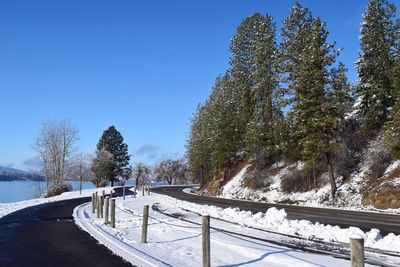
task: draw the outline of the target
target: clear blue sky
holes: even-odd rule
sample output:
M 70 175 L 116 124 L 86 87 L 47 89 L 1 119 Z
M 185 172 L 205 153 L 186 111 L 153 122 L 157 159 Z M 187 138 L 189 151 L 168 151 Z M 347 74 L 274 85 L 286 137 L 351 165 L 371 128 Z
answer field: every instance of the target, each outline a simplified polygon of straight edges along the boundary
M 183 155 L 191 117 L 198 104 L 206 99 L 215 78 L 228 68 L 230 39 L 243 18 L 256 12 L 272 14 L 279 28 L 294 1 L 285 0 L 257 0 L 145 1 L 119 0 L 114 1 L 67 1 L 15 0 L 0 2 L 0 90 L 1 94 L 0 111 L 0 165 L 28 169 L 26 161 L 36 156 L 31 147 L 43 121 L 55 119 L 69 118 L 80 130 L 79 152 L 92 153 L 103 130 L 111 125 L 115 125 L 125 138 L 134 161 L 140 160 L 150 163 L 164 157 L 175 157 Z M 349 69 L 350 80 L 356 80 L 354 65 L 359 47 L 359 26 L 367 1 L 331 0 L 318 1 L 308 0 L 299 2 L 311 9 L 315 16 L 320 16 L 327 24 L 331 40 L 336 40 L 338 47 L 344 48 L 341 58 Z

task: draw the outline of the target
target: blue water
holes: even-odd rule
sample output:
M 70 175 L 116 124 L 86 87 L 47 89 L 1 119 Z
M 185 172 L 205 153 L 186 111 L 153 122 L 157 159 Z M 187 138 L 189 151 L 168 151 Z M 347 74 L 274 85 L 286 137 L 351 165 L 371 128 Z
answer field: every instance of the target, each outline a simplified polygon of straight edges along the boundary
M 0 181 L 0 203 L 7 203 L 19 201 L 26 200 L 34 198 L 38 198 L 41 194 L 46 188 L 46 182 L 19 181 Z M 89 182 L 83 182 L 83 189 L 95 188 L 94 187 L 93 183 Z M 70 183 L 74 190 L 79 190 L 79 181 L 71 181 Z
M 46 182 L 20 181 L 0 181 L 0 203 L 7 203 L 14 202 L 36 198 L 40 197 L 40 196 L 46 189 Z M 83 189 L 87 189 L 94 188 L 94 184 L 85 180 L 82 187 Z M 70 181 L 73 190 L 79 190 L 79 181 Z M 134 181 L 130 180 L 125 182 L 125 186 L 134 186 Z M 164 183 L 151 182 L 150 185 L 153 186 L 161 185 Z

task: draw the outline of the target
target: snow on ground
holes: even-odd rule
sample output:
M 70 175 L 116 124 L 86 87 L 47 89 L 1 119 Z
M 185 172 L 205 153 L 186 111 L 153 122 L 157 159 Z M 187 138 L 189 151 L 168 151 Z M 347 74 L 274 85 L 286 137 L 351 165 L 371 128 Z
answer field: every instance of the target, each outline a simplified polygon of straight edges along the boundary
M 184 188 L 182 191 L 185 193 L 194 194 L 196 194 L 198 187 L 192 187 L 194 188 L 189 187 L 188 188 Z
M 150 208 L 150 213 L 147 244 L 140 244 L 142 216 L 143 205 L 147 204 L 151 207 L 156 204 L 161 210 L 176 214 L 186 219 L 200 222 L 202 217 L 194 213 L 185 211 L 179 208 L 179 204 L 187 208 L 194 207 L 189 203 L 183 203 L 168 197 L 154 194 L 148 196 L 134 198 L 130 196 L 124 201 L 120 198 L 116 198 L 116 229 L 103 224 L 103 219 L 97 219 L 92 212 L 90 203 L 78 206 L 74 211 L 74 217 L 76 224 L 89 233 L 100 242 L 104 244 L 114 252 L 133 264 L 141 266 L 202 266 L 201 231 L 201 226 L 192 224 L 175 218 L 168 217 L 161 213 Z M 211 266 L 218 266 L 312 266 L 350 266 L 348 261 L 324 255 L 308 253 L 255 240 L 211 229 Z M 249 235 L 261 237 L 268 233 L 218 220 L 211 219 L 211 225 L 218 228 L 229 229 L 236 232 L 248 233 Z M 218 210 L 218 214 L 228 213 L 237 214 L 243 214 L 242 219 L 249 218 L 247 212 Z M 275 213 L 274 220 L 282 220 L 283 211 Z M 208 211 L 213 217 L 216 210 L 205 206 L 203 211 Z
M 356 234 L 364 237 L 365 241 L 365 246 L 379 249 L 400 252 L 400 236 L 392 234 L 382 237 L 378 229 L 372 229 L 366 233 L 357 227 L 341 228 L 338 226 L 325 225 L 317 222 L 315 224 L 307 220 L 290 220 L 286 219 L 287 214 L 284 209 L 269 208 L 265 213 L 260 212 L 253 215 L 250 211 L 241 210 L 238 208 L 222 208 L 214 206 L 201 205 L 185 201 L 178 200 L 170 197 L 164 197 L 161 203 L 187 210 L 201 214 L 209 214 L 213 217 L 246 226 L 249 226 L 281 233 L 303 237 L 309 239 L 322 240 L 328 242 L 334 242 L 349 243 L 350 237 Z
M 271 203 L 288 202 L 297 202 L 300 204 L 310 206 L 320 206 L 323 198 L 331 191 L 328 185 L 327 185 L 317 191 L 312 190 L 308 192 L 294 193 L 285 193 L 280 190 L 281 177 L 292 168 L 302 168 L 301 164 L 295 165 L 296 164 L 283 168 L 278 174 L 269 176 L 271 183 L 268 191 L 264 191 L 261 189 L 256 190 L 242 186 L 248 166 L 245 167 L 224 186 L 219 196 L 220 197 L 236 199 L 245 199 L 259 201 L 263 201 Z
M 272 182 L 267 190 L 257 189 L 253 189 L 243 186 L 248 166 L 246 166 L 235 176 L 221 188 L 221 192 L 217 197 L 233 199 L 241 199 L 271 203 L 295 203 L 302 206 L 319 207 L 338 207 L 351 210 L 357 210 L 383 212 L 371 206 L 365 207 L 361 205 L 362 194 L 361 189 L 364 185 L 365 181 L 364 177 L 369 168 L 365 164 L 358 173 L 353 175 L 351 181 L 338 186 L 336 195 L 341 196 L 332 204 L 330 200 L 330 185 L 328 184 L 320 188 L 306 192 L 286 193 L 281 190 L 281 178 L 288 172 L 296 168 L 300 170 L 303 166 L 299 163 L 283 167 L 282 170 L 275 175 L 271 175 L 268 179 Z M 390 165 L 386 171 L 386 175 L 400 165 L 400 161 L 396 161 Z M 395 213 L 400 213 L 400 209 L 394 210 L 387 209 L 384 212 Z M 400 183 L 400 177 L 390 181 L 393 184 Z M 276 167 L 281 167 L 278 163 Z
M 97 191 L 100 193 L 103 189 L 107 195 L 113 187 L 104 187 L 106 188 L 96 189 L 97 188 L 91 189 L 86 189 L 82 190 L 82 195 L 79 191 L 75 191 L 67 192 L 57 196 L 46 198 L 39 198 L 9 203 L 0 203 L 0 218 L 15 211 L 25 208 L 42 204 L 47 203 L 53 202 L 61 200 L 72 199 L 83 197 L 87 197 L 92 195 L 92 193 Z

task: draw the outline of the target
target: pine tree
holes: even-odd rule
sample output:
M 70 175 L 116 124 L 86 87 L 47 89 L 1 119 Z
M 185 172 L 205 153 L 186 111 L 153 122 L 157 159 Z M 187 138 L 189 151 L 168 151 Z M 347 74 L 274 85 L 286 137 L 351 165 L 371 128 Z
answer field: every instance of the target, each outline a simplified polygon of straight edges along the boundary
M 242 143 L 247 158 L 252 158 L 258 161 L 262 162 L 262 166 L 276 159 L 276 149 L 277 145 L 274 139 L 274 110 L 273 95 L 275 92 L 278 84 L 277 63 L 277 50 L 275 38 L 275 26 L 270 15 L 262 15 L 258 13 L 246 18 L 238 28 L 230 48 L 232 55 L 231 59 L 233 84 L 237 91 L 239 107 L 238 118 L 239 122 L 237 128 L 243 144 Z
M 393 72 L 393 93 L 395 104 L 392 111 L 390 112 L 389 119 L 385 125 L 385 138 L 387 143 L 391 149 L 391 154 L 394 159 L 400 159 L 400 48 L 397 55 L 398 55 Z
M 352 89 L 348 81 L 346 74 L 347 70 L 345 66 L 342 62 L 339 62 L 338 67 L 331 70 L 329 79 L 330 79 L 329 89 L 328 96 L 328 101 L 330 116 L 338 119 L 337 123 L 338 125 L 334 128 L 342 128 L 344 123 L 345 118 L 347 113 L 350 112 L 354 103 L 354 100 L 352 96 Z
M 251 75 L 253 82 L 252 90 L 254 107 L 253 113 L 250 118 L 250 122 L 246 129 L 245 142 L 246 150 L 247 154 L 254 158 L 261 168 L 276 161 L 277 157 L 277 141 L 274 134 L 277 127 L 275 122 L 276 118 L 274 115 L 279 115 L 278 109 L 274 99 L 278 84 L 277 57 L 277 48 L 275 38 L 275 25 L 272 20 L 272 16 L 266 15 L 264 16 L 259 16 L 255 28 L 255 39 L 252 50 L 253 58 L 252 62 L 253 68 Z
M 210 140 L 212 164 L 216 170 L 224 166 L 229 167 L 236 162 L 238 153 L 240 149 L 240 140 L 241 138 L 237 130 L 238 126 L 238 109 L 236 91 L 233 85 L 232 77 L 230 75 L 228 71 L 225 75 L 217 78 L 209 100 L 209 112 L 214 115 L 210 117 L 210 129 L 211 133 Z
M 294 6 L 291 8 L 289 16 L 283 22 L 283 26 L 281 29 L 282 42 L 281 42 L 279 51 L 280 55 L 279 57 L 280 61 L 280 70 L 282 74 L 282 81 L 286 88 L 282 86 L 282 94 L 285 94 L 287 99 L 287 104 L 296 102 L 296 96 L 297 86 L 296 81 L 297 79 L 295 71 L 299 64 L 301 59 L 300 57 L 309 41 L 309 37 L 313 27 L 314 19 L 308 8 L 301 6 L 299 2 L 296 2 Z
M 301 56 L 304 52 L 306 46 L 309 42 L 312 29 L 314 23 L 314 19 L 309 9 L 302 6 L 297 1 L 294 6 L 291 8 L 289 16 L 283 21 L 283 26 L 281 30 L 282 41 L 279 50 L 279 64 L 281 75 L 281 80 L 280 93 L 283 97 L 282 106 L 291 108 L 296 105 L 299 100 L 299 96 L 298 92 L 302 90 L 299 76 L 301 72 L 298 70 L 300 65 Z M 284 157 L 293 161 L 301 160 L 301 154 L 300 139 L 302 138 L 301 133 L 297 128 L 299 124 L 295 113 L 289 111 L 287 119 L 287 125 L 290 132 L 286 134 L 286 136 L 290 142 L 285 142 Z
M 361 48 L 362 52 L 357 63 L 357 67 L 359 79 L 358 93 L 361 99 L 359 110 L 364 119 L 364 129 L 366 133 L 374 133 L 380 129 L 383 124 L 387 119 L 389 111 L 393 104 L 391 72 L 393 67 L 393 56 L 396 39 L 395 33 L 396 29 L 394 20 L 396 9 L 394 5 L 385 0 L 371 0 L 368 4 L 366 13 L 364 15 L 361 30 Z
M 231 66 L 231 74 L 233 78 L 234 87 L 236 87 L 239 106 L 238 120 L 239 124 L 238 130 L 242 138 L 243 148 L 244 146 L 244 140 L 248 125 L 252 118 L 254 111 L 254 94 L 253 89 L 255 82 L 253 76 L 256 67 L 255 50 L 259 29 L 265 18 L 260 14 L 257 13 L 244 19 L 237 29 L 234 37 L 232 40 L 230 47 L 231 57 L 230 62 Z
M 126 178 L 131 174 L 131 168 L 129 165 L 130 156 L 128 153 L 128 147 L 119 131 L 118 132 L 114 126 L 110 126 L 109 128 L 104 131 L 97 145 L 97 151 L 105 150 L 112 154 L 114 158 L 113 174 L 110 178 L 111 185 L 114 186 L 114 182 L 117 177 Z
M 210 115 L 207 109 L 207 102 L 202 105 L 199 105 L 192 119 L 191 123 L 191 127 L 189 137 L 186 146 L 186 156 L 188 159 L 193 178 L 196 180 L 200 181 L 203 183 L 210 179 L 212 176 L 211 151 L 210 140 L 211 132 L 209 129 Z
M 338 127 L 339 117 L 333 112 L 337 112 L 341 107 L 333 105 L 333 101 L 329 101 L 329 97 L 326 93 L 326 89 L 329 83 L 329 68 L 335 61 L 337 55 L 333 50 L 333 45 L 329 45 L 326 41 L 328 33 L 318 17 L 315 21 L 308 43 L 300 56 L 299 66 L 294 70 L 295 74 L 298 78 L 296 82 L 297 88 L 296 95 L 297 101 L 293 107 L 293 114 L 297 124 L 297 129 L 301 135 L 300 143 L 303 158 L 313 170 L 319 162 L 326 162 L 330 179 L 332 197 L 334 197 L 336 192 L 336 186 L 333 168 L 333 159 L 334 153 L 337 148 L 337 143 L 334 137 Z M 332 85 L 334 89 L 331 91 L 332 97 L 343 97 L 339 92 L 342 89 L 338 86 L 343 82 L 340 78 L 343 74 L 343 66 L 340 69 L 336 76 Z

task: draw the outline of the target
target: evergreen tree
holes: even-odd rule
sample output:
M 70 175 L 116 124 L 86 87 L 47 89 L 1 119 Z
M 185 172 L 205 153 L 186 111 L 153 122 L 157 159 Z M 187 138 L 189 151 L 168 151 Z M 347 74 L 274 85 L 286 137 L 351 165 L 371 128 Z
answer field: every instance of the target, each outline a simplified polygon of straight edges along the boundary
M 339 62 L 338 67 L 331 70 L 330 75 L 330 80 L 328 96 L 328 101 L 330 116 L 336 118 L 337 118 L 337 126 L 334 128 L 342 129 L 346 114 L 346 113 L 350 112 L 354 103 L 354 100 L 352 96 L 352 89 L 348 81 L 346 74 L 347 70 L 345 66 L 342 62 Z
M 211 131 L 209 131 L 209 123 L 210 119 L 209 113 L 207 109 L 207 101 L 204 105 L 199 105 L 192 119 L 191 124 L 190 134 L 186 146 L 186 152 L 193 178 L 203 183 L 210 179 L 212 175 L 211 153 L 211 149 L 210 142 Z
M 105 150 L 112 154 L 114 158 L 113 175 L 109 178 L 112 186 L 114 186 L 114 182 L 117 177 L 126 178 L 130 176 L 131 172 L 131 168 L 129 165 L 130 156 L 128 153 L 128 147 L 119 131 L 118 132 L 114 126 L 110 126 L 109 128 L 104 131 L 97 145 L 97 151 Z
M 103 150 L 96 150 L 96 156 L 93 158 L 92 163 L 91 169 L 95 176 L 91 179 L 97 188 L 98 187 L 106 185 L 108 181 L 112 180 L 114 176 L 114 172 L 115 162 L 114 158 L 112 154 L 106 150 L 102 149 Z
M 262 16 L 257 16 L 257 23 L 255 27 L 255 38 L 252 50 L 252 62 L 253 68 L 251 75 L 253 85 L 251 89 L 253 98 L 252 103 L 254 104 L 253 111 L 250 118 L 250 122 L 247 127 L 245 138 L 245 147 L 247 154 L 254 158 L 258 164 L 260 168 L 275 162 L 277 158 L 277 141 L 275 137 L 276 123 L 277 119 L 275 115 L 279 116 L 278 108 L 274 99 L 278 84 L 277 57 L 277 48 L 275 38 L 275 25 L 272 20 L 272 17 L 268 15 Z
M 368 4 L 366 13 L 364 15 L 361 30 L 361 48 L 362 52 L 357 63 L 357 67 L 359 79 L 358 93 L 361 99 L 359 110 L 364 119 L 364 130 L 368 133 L 374 133 L 379 130 L 388 117 L 388 113 L 393 103 L 392 92 L 393 94 L 391 75 L 393 67 L 393 58 L 396 39 L 395 33 L 396 29 L 394 18 L 396 10 L 395 6 L 386 0 L 371 0 Z
M 285 94 L 287 99 L 286 104 L 294 103 L 296 101 L 297 81 L 296 71 L 301 59 L 300 57 L 309 41 L 310 34 L 312 30 L 314 19 L 308 8 L 301 6 L 299 2 L 296 2 L 294 6 L 291 8 L 289 16 L 283 21 L 283 26 L 281 30 L 282 41 L 279 50 L 280 70 L 282 74 L 282 83 L 286 86 L 282 86 L 282 94 Z
M 395 31 L 396 41 L 395 45 L 396 49 L 395 57 L 395 61 L 392 73 L 392 83 L 394 106 L 393 110 L 390 112 L 389 119 L 385 126 L 385 136 L 386 141 L 390 147 L 392 156 L 395 159 L 400 159 L 400 20 L 397 20 Z
M 242 138 L 241 142 L 243 143 L 242 147 L 244 147 L 244 140 L 248 125 L 252 118 L 254 111 L 254 94 L 253 89 L 255 82 L 253 75 L 257 67 L 256 54 L 264 51 L 257 51 L 254 49 L 260 45 L 256 44 L 260 36 L 259 30 L 265 20 L 263 15 L 257 13 L 246 18 L 238 27 L 234 36 L 230 47 L 231 57 L 230 62 L 231 66 L 231 72 L 233 79 L 234 86 L 237 91 L 237 101 L 239 105 L 238 120 L 239 125 L 238 130 Z
M 325 94 L 329 83 L 329 68 L 335 61 L 337 54 L 333 52 L 333 45 L 329 45 L 326 41 L 328 33 L 318 17 L 315 21 L 308 43 L 299 58 L 299 65 L 294 71 L 297 78 L 296 83 L 296 93 L 297 101 L 293 107 L 293 114 L 297 124 L 297 128 L 301 137 L 300 142 L 303 158 L 313 170 L 319 162 L 325 161 L 328 167 L 328 171 L 330 179 L 332 197 L 334 197 L 336 192 L 336 186 L 333 168 L 333 157 L 337 147 L 337 143 L 334 137 L 339 125 L 338 124 L 340 120 L 337 114 L 341 108 L 340 104 L 333 101 L 329 101 L 329 95 Z M 343 96 L 340 92 L 344 88 L 340 87 L 343 82 L 343 66 L 340 66 L 333 80 L 331 94 L 333 100 Z
M 300 65 L 301 57 L 304 52 L 306 46 L 309 42 L 312 30 L 314 19 L 308 8 L 301 6 L 299 2 L 296 2 L 294 6 L 291 8 L 289 16 L 283 21 L 283 26 L 281 30 L 282 41 L 280 45 L 279 54 L 279 64 L 281 75 L 281 80 L 280 93 L 284 99 L 281 104 L 283 107 L 287 106 L 291 108 L 296 105 L 299 99 L 299 95 L 298 93 L 303 85 L 299 82 L 301 71 L 298 70 Z M 289 112 L 287 118 L 287 125 L 290 132 L 286 134 L 286 136 L 290 142 L 286 142 L 284 152 L 284 157 L 289 160 L 296 161 L 301 159 L 301 154 L 300 139 L 302 138 L 301 133 L 297 128 L 299 124 L 294 112 Z
M 400 158 L 400 103 L 398 102 L 397 102 L 393 109 L 393 110 L 390 115 L 390 118 L 385 125 L 385 135 L 386 133 L 385 139 L 391 149 L 391 154 L 393 158 L 399 160 Z
M 209 117 L 210 121 L 210 129 L 211 135 L 209 139 L 211 151 L 212 166 L 217 169 L 225 166 L 229 167 L 234 164 L 237 158 L 237 154 L 240 149 L 240 140 L 241 138 L 237 130 L 238 126 L 238 106 L 236 102 L 237 97 L 235 88 L 233 86 L 232 78 L 228 72 L 224 76 L 217 78 L 209 100 L 209 112 L 213 115 Z
M 276 149 L 277 145 L 274 139 L 274 109 L 273 96 L 276 90 L 278 84 L 277 63 L 277 50 L 275 38 L 275 26 L 270 15 L 262 15 L 257 13 L 246 18 L 238 28 L 232 42 L 230 49 L 232 55 L 231 59 L 233 84 L 237 91 L 237 102 L 239 105 L 239 110 L 237 118 L 239 122 L 237 126 L 239 134 L 242 140 L 242 147 L 246 153 L 246 158 L 252 158 L 262 163 L 261 167 L 268 163 L 276 159 Z

